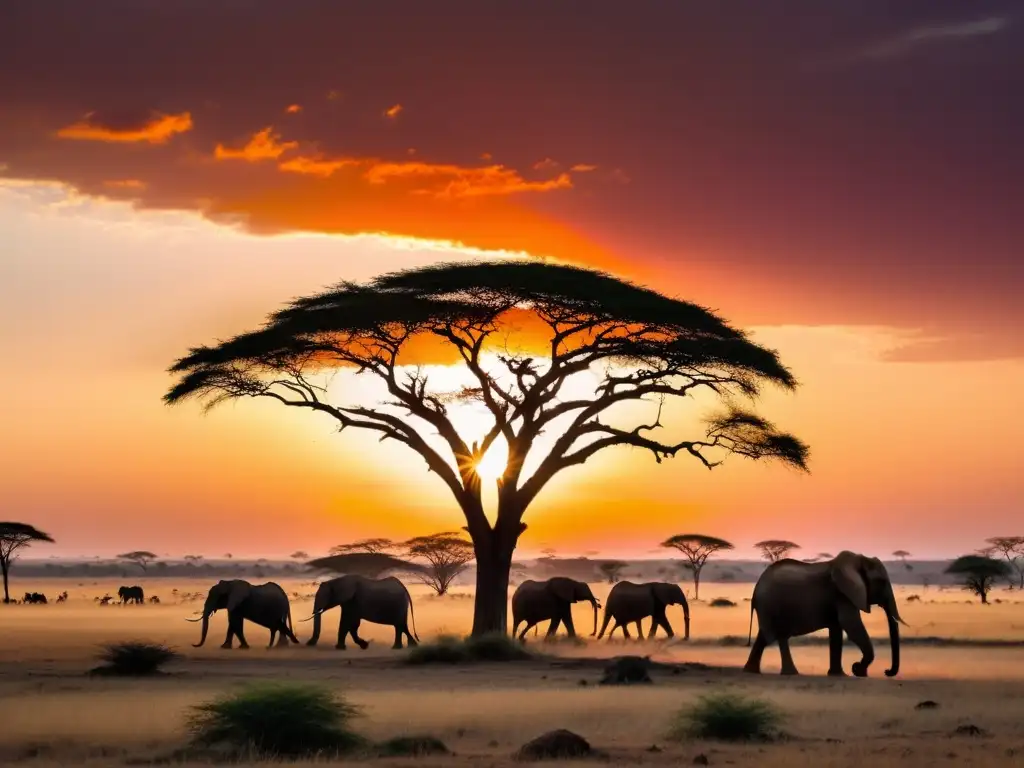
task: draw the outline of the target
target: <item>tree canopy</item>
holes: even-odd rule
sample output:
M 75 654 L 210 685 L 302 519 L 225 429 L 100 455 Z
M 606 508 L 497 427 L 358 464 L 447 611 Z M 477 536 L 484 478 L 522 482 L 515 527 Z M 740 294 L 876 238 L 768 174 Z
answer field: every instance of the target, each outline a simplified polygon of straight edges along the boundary
M 762 558 L 766 560 L 770 563 L 774 563 L 784 558 L 791 552 L 796 549 L 800 549 L 799 545 L 793 542 L 786 540 L 766 540 L 755 543 L 754 547 L 760 550 L 762 554 Z
M 966 555 L 958 558 L 947 566 L 945 573 L 961 577 L 963 588 L 979 596 L 983 604 L 988 604 L 987 596 L 995 582 L 1000 579 L 1004 579 L 1011 575 L 1012 570 L 1006 562 L 982 555 Z
M 117 559 L 122 559 L 137 565 L 145 572 L 148 568 L 148 565 L 159 556 L 154 553 L 149 551 L 139 550 L 124 553 L 117 555 Z
M 402 571 L 414 573 L 421 573 L 424 569 L 420 565 L 383 553 L 359 552 L 333 555 L 311 560 L 306 565 L 312 569 L 332 571 L 341 574 L 352 574 L 365 576 L 369 578 L 378 578 L 389 572 L 397 572 Z
M 988 538 L 986 542 L 988 551 L 993 554 L 998 552 L 1006 561 L 1016 574 L 1016 584 L 1019 589 L 1024 590 L 1024 536 L 1001 536 Z
M 54 543 L 54 539 L 48 534 L 26 523 L 14 522 L 0 522 L 0 569 L 2 573 L 4 588 L 4 603 L 10 603 L 8 580 L 10 567 L 18 557 L 20 550 L 36 542 L 43 542 Z
M 681 552 L 686 559 L 685 565 L 692 575 L 694 586 L 694 598 L 699 600 L 699 588 L 701 571 L 710 556 L 719 551 L 734 549 L 734 545 L 723 539 L 701 534 L 678 534 L 667 539 L 661 543 L 661 547 L 673 548 Z
M 170 404 L 197 397 L 209 407 L 233 398 L 262 398 L 331 416 L 341 429 L 358 428 L 412 448 L 449 489 L 462 510 L 477 554 L 478 577 L 474 633 L 505 629 L 508 570 L 526 509 L 555 475 L 615 446 L 647 450 L 658 462 L 682 453 L 713 469 L 730 453 L 753 459 L 775 459 L 801 469 L 807 468 L 808 446 L 739 403 L 754 398 L 769 384 L 792 390 L 797 382 L 775 351 L 762 347 L 707 309 L 593 270 L 528 260 L 451 263 L 387 274 L 363 284 L 348 282 L 293 302 L 271 315 L 263 327 L 211 346 L 196 347 L 170 367 L 177 380 L 164 398 Z M 703 434 L 681 440 L 662 438 L 662 405 L 702 391 L 719 400 L 722 408 L 707 416 Z M 478 465 L 497 440 L 506 442 L 509 459 L 498 480 L 498 508 L 493 525 L 484 513 Z M 331 371 L 351 371 L 376 380 L 384 396 L 382 403 L 354 402 L 320 378 Z M 440 352 L 463 368 L 470 382 L 453 390 L 436 387 L 421 363 Z M 484 407 L 492 421 L 476 435 L 461 435 L 452 420 L 453 410 L 466 402 Z M 650 422 L 619 427 L 609 420 L 615 405 L 639 401 L 652 402 Z M 598 380 L 591 395 L 571 394 L 566 382 L 585 372 Z M 517 327 L 529 330 L 520 346 L 510 344 L 510 333 Z M 542 432 L 556 437 L 540 450 Z
M 413 538 L 402 544 L 408 557 L 425 560 L 427 564 L 419 574 L 420 580 L 429 587 L 439 596 L 446 594 L 451 584 L 468 566 L 475 556 L 473 543 L 454 532 L 442 532 Z

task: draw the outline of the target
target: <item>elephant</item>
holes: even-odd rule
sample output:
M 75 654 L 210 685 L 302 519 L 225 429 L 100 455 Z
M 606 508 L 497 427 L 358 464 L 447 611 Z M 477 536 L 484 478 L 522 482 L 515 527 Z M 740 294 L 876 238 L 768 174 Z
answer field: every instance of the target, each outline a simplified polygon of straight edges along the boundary
M 226 609 L 228 613 L 228 628 L 226 638 L 221 648 L 232 649 L 233 637 L 237 636 L 240 648 L 245 649 L 249 647 L 243 632 L 244 619 L 270 629 L 270 642 L 267 648 L 273 647 L 275 638 L 280 631 L 278 646 L 286 646 L 289 640 L 296 644 L 300 643 L 292 632 L 290 604 L 287 595 L 279 585 L 273 582 L 255 585 L 243 580 L 221 580 L 209 589 L 201 618 L 185 620 L 195 622 L 202 621 L 201 640 L 192 647 L 201 647 L 205 642 L 209 626 L 209 617 L 218 610 Z
M 899 624 L 906 624 L 899 615 L 890 579 L 880 559 L 843 550 L 832 560 L 809 563 L 791 559 L 780 560 L 768 567 L 757 581 L 751 601 L 750 632 L 755 610 L 758 618 L 759 630 L 743 670 L 759 674 L 763 651 L 771 642 L 778 641 L 782 663 L 781 674 L 798 675 L 789 648 L 789 638 L 827 629 L 829 635 L 830 657 L 829 676 L 845 676 L 842 665 L 843 631 L 861 651 L 862 659 L 852 664 L 854 676 L 865 677 L 874 657 L 873 645 L 860 616 L 861 611 L 869 613 L 872 605 L 879 605 L 886 614 L 890 638 L 892 665 L 884 674 L 891 678 L 899 673 L 900 657 Z
M 519 637 L 519 641 L 525 641 L 525 636 L 528 631 L 541 621 L 551 620 L 545 639 L 552 639 L 560 625 L 564 622 L 569 638 L 576 637 L 571 611 L 571 604 L 581 601 L 587 601 L 592 604 L 594 615 L 594 629 L 592 635 L 596 634 L 597 630 L 598 611 L 600 604 L 593 594 L 588 584 L 565 577 L 553 577 L 545 581 L 525 580 L 516 588 L 511 601 L 513 616 L 513 635 L 515 635 L 520 623 L 527 622 Z
M 322 613 L 336 606 L 341 607 L 336 649 L 346 650 L 345 637 L 350 634 L 357 645 L 365 650 L 370 644 L 358 636 L 358 629 L 362 619 L 371 623 L 390 625 L 395 631 L 394 649 L 402 649 L 403 634 L 407 639 L 409 647 L 417 645 L 419 640 L 415 632 L 415 622 L 411 596 L 403 583 L 395 576 L 377 579 L 352 574 L 341 576 L 321 583 L 315 595 L 313 616 L 302 621 L 314 620 L 313 633 L 306 646 L 316 646 L 320 635 Z M 409 631 L 409 615 L 413 622 L 413 632 Z
M 615 584 L 606 599 L 604 621 L 597 638 L 602 639 L 610 621 L 614 618 L 615 622 L 609 634 L 609 641 L 616 628 L 621 628 L 624 635 L 629 640 L 628 623 L 635 623 L 637 627 L 638 639 L 643 639 L 641 620 L 648 617 L 652 618 L 648 639 L 653 638 L 659 626 L 665 630 L 670 639 L 675 635 L 666 615 L 666 606 L 677 604 L 682 605 L 684 616 L 684 639 L 688 640 L 690 636 L 690 612 L 688 602 L 679 584 L 660 582 L 635 583 L 627 581 L 622 581 Z
M 144 592 L 142 586 L 121 586 L 118 591 L 118 595 L 122 604 L 127 603 L 144 604 Z

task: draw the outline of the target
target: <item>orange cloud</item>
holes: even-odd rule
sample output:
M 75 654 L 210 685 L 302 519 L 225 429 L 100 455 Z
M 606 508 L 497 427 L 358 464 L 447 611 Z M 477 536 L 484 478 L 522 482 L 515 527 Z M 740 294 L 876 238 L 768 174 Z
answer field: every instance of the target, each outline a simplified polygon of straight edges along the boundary
M 569 174 L 562 174 L 552 179 L 541 181 L 527 181 L 516 171 L 500 165 L 493 165 L 471 168 L 450 164 L 435 164 L 423 162 L 381 162 L 375 164 L 366 172 L 365 177 L 371 184 L 384 184 L 393 180 L 412 179 L 423 180 L 428 186 L 418 186 L 411 190 L 414 194 L 431 195 L 443 198 L 503 195 L 527 192 L 542 192 L 573 187 Z
M 402 105 L 397 103 L 385 110 L 384 115 L 389 118 L 392 119 L 396 118 L 403 110 Z
M 268 126 L 252 136 L 250 140 L 241 148 L 228 148 L 218 142 L 214 154 L 215 158 L 220 160 L 237 159 L 253 162 L 277 159 L 285 152 L 298 147 L 298 142 L 280 142 L 280 135 L 273 131 L 272 127 Z
M 185 112 L 178 114 L 154 113 L 149 121 L 140 126 L 131 128 L 118 128 L 90 121 L 94 113 L 89 113 L 81 120 L 58 130 L 56 136 L 63 139 L 93 141 L 116 143 L 139 143 L 162 144 L 167 142 L 176 134 L 187 132 L 194 128 L 190 112 Z
M 298 113 L 302 111 L 302 106 L 298 104 L 292 104 L 287 106 L 284 113 L 290 114 L 294 114 Z
M 533 164 L 532 168 L 535 170 L 553 170 L 561 166 L 558 162 L 550 158 L 544 158 L 544 159 Z
M 488 152 L 485 152 L 480 155 L 480 159 L 484 161 L 491 161 L 493 158 L 492 154 Z
M 278 167 L 281 171 L 318 176 L 325 178 L 330 176 L 343 167 L 361 164 L 360 160 L 345 158 L 333 160 L 299 156 L 280 163 Z
M 572 166 L 570 170 L 574 172 L 589 172 L 597 170 L 598 166 L 590 164 L 577 164 Z
M 107 180 L 103 182 L 105 186 L 117 189 L 129 189 L 142 190 L 146 189 L 148 185 L 143 181 L 136 179 L 116 179 L 114 180 Z

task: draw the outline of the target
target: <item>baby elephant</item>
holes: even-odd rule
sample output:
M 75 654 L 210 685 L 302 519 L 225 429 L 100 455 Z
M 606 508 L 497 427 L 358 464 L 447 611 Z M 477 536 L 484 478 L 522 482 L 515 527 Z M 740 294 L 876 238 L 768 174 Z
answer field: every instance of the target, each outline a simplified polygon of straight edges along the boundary
M 679 584 L 657 582 L 637 583 L 623 581 L 616 584 L 610 592 L 606 601 L 604 621 L 597 638 L 602 638 L 612 618 L 616 621 L 609 633 L 609 641 L 616 628 L 621 628 L 625 638 L 630 639 L 627 624 L 636 623 L 638 639 L 643 639 L 641 620 L 649 617 L 653 620 L 647 639 L 653 638 L 659 626 L 665 630 L 669 638 L 674 637 L 674 632 L 667 618 L 666 606 L 678 604 L 682 606 L 684 615 L 684 639 L 690 639 L 690 613 L 688 603 Z

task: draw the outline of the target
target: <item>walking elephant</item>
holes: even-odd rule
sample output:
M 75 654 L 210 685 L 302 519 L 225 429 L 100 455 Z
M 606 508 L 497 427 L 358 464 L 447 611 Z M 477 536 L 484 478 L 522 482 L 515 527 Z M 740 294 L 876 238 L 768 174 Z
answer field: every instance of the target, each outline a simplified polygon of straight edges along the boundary
M 900 663 L 899 623 L 905 624 L 899 615 L 890 579 L 882 562 L 878 559 L 843 550 L 833 560 L 810 563 L 789 559 L 780 560 L 767 568 L 756 583 L 751 602 L 751 630 L 755 610 L 758 620 L 759 629 L 744 670 L 759 674 L 762 655 L 766 646 L 776 641 L 779 645 L 783 674 L 798 674 L 790 652 L 789 638 L 828 629 L 830 653 L 829 675 L 843 676 L 842 657 L 843 631 L 862 652 L 862 659 L 852 664 L 853 675 L 864 677 L 874 658 L 873 646 L 860 615 L 861 611 L 869 613 L 872 605 L 880 606 L 887 616 L 891 647 L 892 665 L 884 673 L 891 678 L 898 674 Z
M 688 603 L 679 584 L 658 582 L 636 583 L 624 581 L 615 584 L 607 597 L 603 624 L 597 638 L 602 638 L 611 620 L 616 620 L 609 633 L 609 640 L 616 629 L 621 627 L 624 637 L 630 639 L 627 624 L 636 623 L 638 639 L 643 639 L 641 620 L 649 617 L 653 618 L 647 639 L 653 638 L 659 626 L 665 630 L 669 638 L 675 635 L 666 615 L 666 606 L 678 604 L 682 606 L 684 617 L 684 639 L 690 639 L 690 612 Z
M 416 645 L 419 639 L 415 632 L 415 622 L 411 596 L 403 583 L 395 577 L 375 579 L 357 575 L 345 575 L 321 583 L 315 596 L 313 616 L 303 621 L 314 620 L 313 633 L 306 646 L 315 646 L 320 638 L 322 613 L 336 606 L 341 607 L 336 648 L 344 650 L 346 636 L 350 634 L 354 642 L 363 650 L 370 644 L 357 635 L 361 621 L 392 626 L 395 631 L 394 649 L 401 649 L 404 634 L 410 647 Z M 409 617 L 412 617 L 413 631 L 409 629 Z
M 569 637 L 576 637 L 571 610 L 572 603 L 586 601 L 592 603 L 594 615 L 594 628 L 592 635 L 597 633 L 598 611 L 600 604 L 593 594 L 588 584 L 565 577 L 554 577 L 544 581 L 526 580 L 517 587 L 511 601 L 513 616 L 513 635 L 515 635 L 520 623 L 527 622 L 519 637 L 519 641 L 524 641 L 526 633 L 541 621 L 551 620 L 545 639 L 553 638 L 560 624 L 564 623 Z
M 129 603 L 142 604 L 145 602 L 144 597 L 144 589 L 140 586 L 136 585 L 134 586 L 121 586 L 118 591 L 119 600 L 122 604 Z
M 275 638 L 279 632 L 278 646 L 286 646 L 289 641 L 299 643 L 292 630 L 290 605 L 287 595 L 279 585 L 273 582 L 255 585 L 243 580 L 221 580 L 210 588 L 201 617 L 187 620 L 195 622 L 202 621 L 202 629 L 200 641 L 192 647 L 201 647 L 206 641 L 210 616 L 218 610 L 226 608 L 228 615 L 228 626 L 226 638 L 221 647 L 227 649 L 232 648 L 234 636 L 238 638 L 240 648 L 249 648 L 242 627 L 245 619 L 271 630 L 268 648 L 274 645 Z

